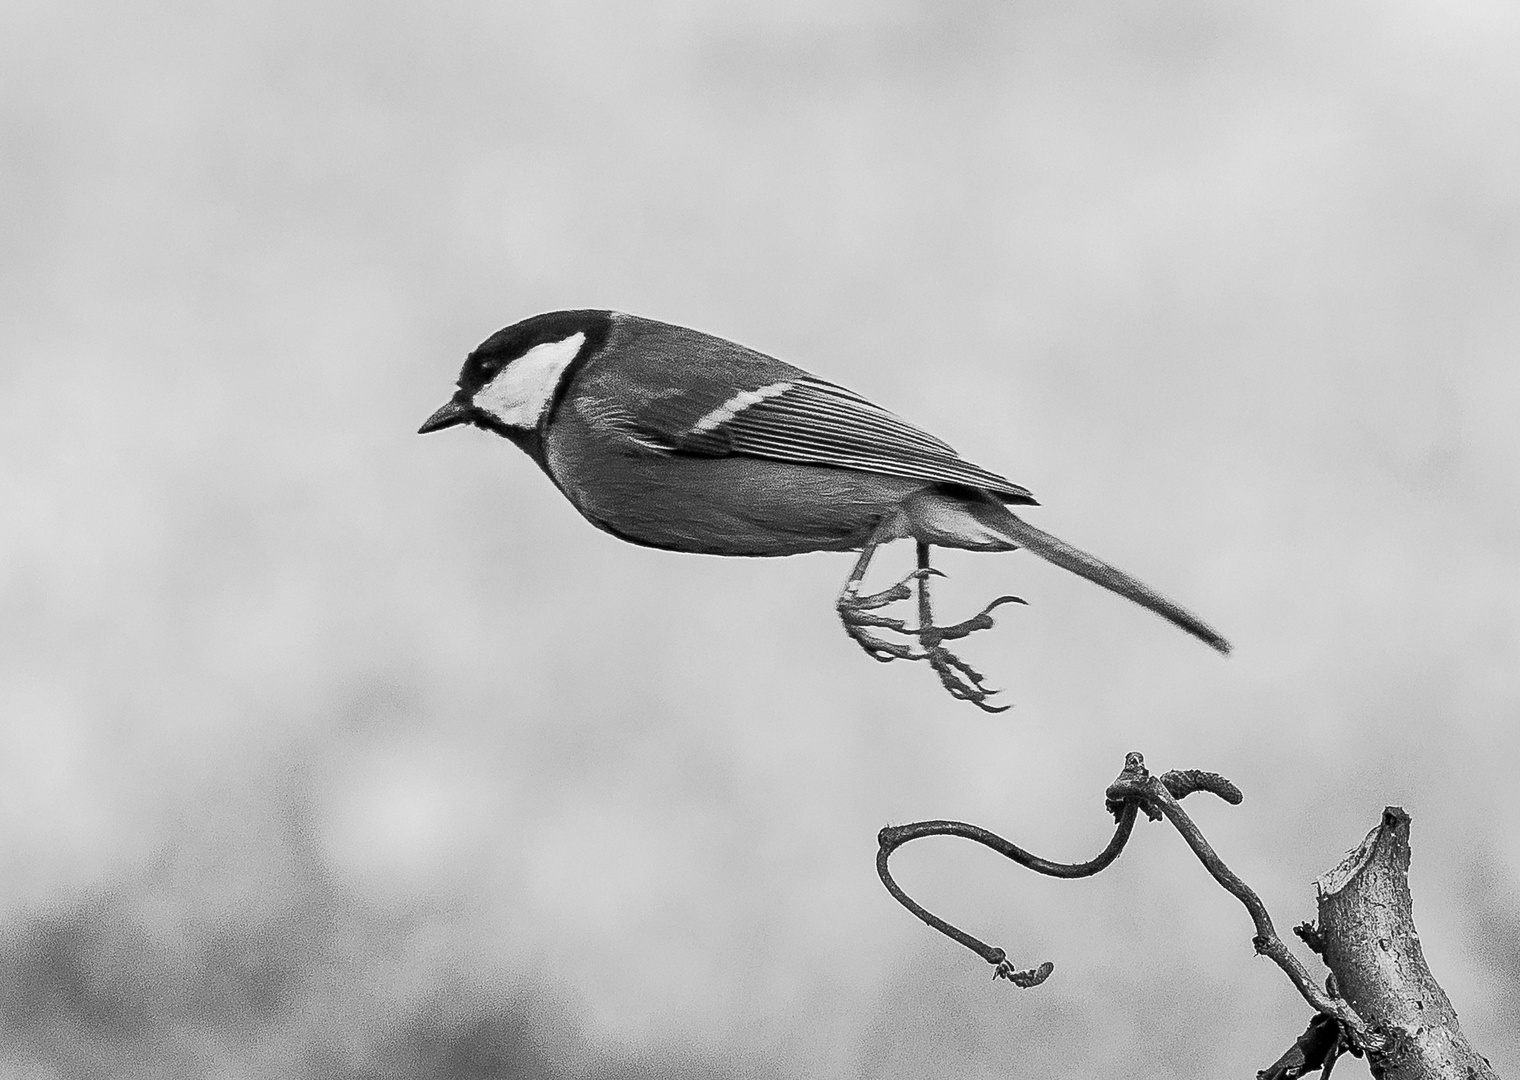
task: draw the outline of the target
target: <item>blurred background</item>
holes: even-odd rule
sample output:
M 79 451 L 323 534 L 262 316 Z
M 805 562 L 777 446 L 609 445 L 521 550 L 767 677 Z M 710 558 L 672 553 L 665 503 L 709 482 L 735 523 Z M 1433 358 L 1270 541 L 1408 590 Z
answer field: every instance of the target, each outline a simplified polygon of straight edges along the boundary
M 878 827 L 932 816 L 974 820 L 1052 858 L 1087 858 L 1110 833 L 1101 793 L 1133 749 L 1154 767 L 1220 770 L 1246 790 L 1241 808 L 1198 800 L 1197 819 L 1286 928 L 1313 915 L 1313 882 L 1398 803 L 1413 814 L 1415 908 L 1427 953 L 1473 1040 L 1502 1074 L 1520 1070 L 1520 834 L 1511 783 L 1520 741 L 1520 124 L 1520 12 L 1486 2 L 811 3 L 53 4 L 11 0 L 0 21 L 0 1073 L 32 1077 L 813 1077 L 1254 1075 L 1301 1032 L 1309 1013 L 1275 967 L 1252 956 L 1249 921 L 1164 828 L 1144 827 L 1114 869 L 1086 883 L 1041 881 L 954 840 L 910 845 L 893 866 L 917 898 L 1028 964 L 1057 962 L 1048 985 L 1020 992 L 896 906 L 872 869 Z M 802 365 L 895 409 L 1040 497 L 1030 519 L 1170 593 L 1234 638 L 1228 662 L 1141 610 L 1025 555 L 942 555 L 941 612 L 957 619 L 1006 590 L 1029 599 L 964 650 L 1016 708 L 995 718 L 947 698 L 926 669 L 872 663 L 841 632 L 831 606 L 850 556 L 731 561 L 637 549 L 586 526 L 521 453 L 481 431 L 415 436 L 481 338 L 532 313 L 575 305 L 613 307 L 713 332 Z M 900 549 L 876 571 L 883 584 L 910 565 Z

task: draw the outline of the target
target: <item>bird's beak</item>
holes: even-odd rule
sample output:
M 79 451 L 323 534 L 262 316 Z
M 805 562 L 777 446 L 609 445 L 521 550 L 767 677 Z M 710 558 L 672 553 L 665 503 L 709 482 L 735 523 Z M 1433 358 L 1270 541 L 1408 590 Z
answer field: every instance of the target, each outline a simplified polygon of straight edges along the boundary
M 470 422 L 472 410 L 470 405 L 455 400 L 451 400 L 435 411 L 420 427 L 418 433 L 425 434 Z

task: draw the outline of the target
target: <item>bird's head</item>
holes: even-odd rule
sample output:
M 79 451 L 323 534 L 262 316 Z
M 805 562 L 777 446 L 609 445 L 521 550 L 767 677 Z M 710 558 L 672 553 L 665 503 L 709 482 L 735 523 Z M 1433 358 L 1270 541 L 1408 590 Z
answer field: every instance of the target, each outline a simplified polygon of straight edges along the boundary
M 461 370 L 454 396 L 426 420 L 418 432 L 424 434 L 468 423 L 517 440 L 533 435 L 551 412 L 577 364 L 600 349 L 611 328 L 611 314 L 603 311 L 573 310 L 537 315 L 496 332 L 469 354 Z

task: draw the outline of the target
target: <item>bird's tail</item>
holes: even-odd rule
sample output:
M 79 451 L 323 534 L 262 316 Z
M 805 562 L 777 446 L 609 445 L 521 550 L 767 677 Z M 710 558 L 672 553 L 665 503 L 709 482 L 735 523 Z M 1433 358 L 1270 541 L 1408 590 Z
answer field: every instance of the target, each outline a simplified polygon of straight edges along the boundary
M 1231 644 L 1216 631 L 1191 613 L 1122 571 L 1029 524 L 1001 505 L 993 504 L 1000 513 L 995 514 L 998 530 L 1007 534 L 1011 541 L 1051 563 L 1087 579 L 1148 609 L 1225 655 L 1231 651 Z

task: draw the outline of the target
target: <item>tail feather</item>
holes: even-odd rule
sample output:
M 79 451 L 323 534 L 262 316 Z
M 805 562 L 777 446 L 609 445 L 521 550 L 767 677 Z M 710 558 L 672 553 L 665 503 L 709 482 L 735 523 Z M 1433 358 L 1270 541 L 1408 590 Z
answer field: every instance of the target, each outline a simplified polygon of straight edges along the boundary
M 1150 610 L 1223 654 L 1229 655 L 1232 646 L 1226 639 L 1196 616 L 1117 568 L 1029 524 L 1005 508 L 999 507 L 1002 511 L 997 517 L 999 527 L 1013 543 L 1023 547 L 1049 562 L 1089 580 Z

